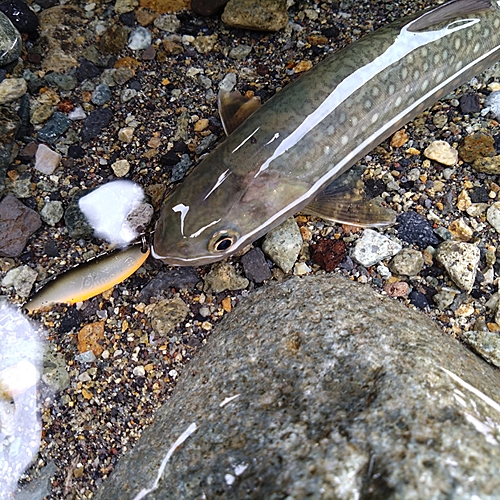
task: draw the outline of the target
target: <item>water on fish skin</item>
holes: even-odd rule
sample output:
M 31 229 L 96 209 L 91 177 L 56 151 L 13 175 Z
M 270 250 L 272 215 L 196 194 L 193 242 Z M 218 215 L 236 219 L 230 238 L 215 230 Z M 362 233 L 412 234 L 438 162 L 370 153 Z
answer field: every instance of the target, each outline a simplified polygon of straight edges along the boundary
M 392 24 L 354 43 L 328 58 L 276 95 L 253 114 L 191 172 L 182 184 L 166 198 L 155 232 L 153 255 L 172 265 L 201 265 L 220 260 L 242 249 L 312 201 L 317 194 L 383 140 L 438 99 L 500 59 L 500 0 L 453 0 L 443 5 Z

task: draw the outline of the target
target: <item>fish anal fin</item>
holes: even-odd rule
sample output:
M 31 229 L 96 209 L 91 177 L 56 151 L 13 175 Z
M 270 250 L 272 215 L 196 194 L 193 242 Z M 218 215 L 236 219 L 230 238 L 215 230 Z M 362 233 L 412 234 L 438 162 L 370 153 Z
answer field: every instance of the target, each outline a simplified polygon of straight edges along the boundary
M 328 186 L 325 190 L 319 193 L 311 203 L 300 211 L 304 213 L 340 223 L 363 227 L 377 227 L 390 225 L 394 223 L 396 219 L 396 215 L 393 211 L 382 206 L 374 200 L 366 200 L 359 182 L 356 186 L 345 189 L 338 188 L 332 189 Z
M 247 97 L 243 95 L 238 91 L 230 92 L 220 88 L 218 96 L 218 105 L 219 113 L 226 135 L 229 135 L 260 107 L 261 103 L 259 98 L 255 96 L 251 97 Z

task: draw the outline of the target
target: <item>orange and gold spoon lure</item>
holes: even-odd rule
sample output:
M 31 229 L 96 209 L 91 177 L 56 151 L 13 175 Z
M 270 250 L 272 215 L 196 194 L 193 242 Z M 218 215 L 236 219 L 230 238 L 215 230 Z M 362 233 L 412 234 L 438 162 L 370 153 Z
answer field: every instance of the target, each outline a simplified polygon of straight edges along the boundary
M 131 276 L 145 261 L 150 253 L 150 247 L 142 241 L 123 250 L 119 250 L 107 253 L 85 264 L 76 267 L 60 275 L 41 289 L 23 306 L 28 313 L 47 309 L 58 303 L 72 304 L 89 299 L 107 290 Z

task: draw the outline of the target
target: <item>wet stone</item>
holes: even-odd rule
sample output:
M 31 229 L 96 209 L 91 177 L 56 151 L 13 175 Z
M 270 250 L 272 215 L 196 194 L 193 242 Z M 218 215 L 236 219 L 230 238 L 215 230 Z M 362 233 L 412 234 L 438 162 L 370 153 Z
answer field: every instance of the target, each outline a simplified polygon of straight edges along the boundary
M 165 299 L 153 305 L 148 313 L 152 327 L 160 336 L 167 336 L 175 327 L 178 324 L 186 319 L 189 312 L 189 309 L 183 300 L 178 297 L 174 297 L 173 299 Z
M 74 238 L 78 238 L 91 239 L 94 235 L 94 230 L 88 223 L 86 218 L 80 210 L 78 202 L 80 198 L 89 193 L 85 189 L 76 194 L 71 201 L 64 214 L 65 225 L 66 225 L 69 235 Z
M 138 0 L 116 0 L 114 7 L 115 12 L 118 14 L 123 14 L 131 12 L 137 7 L 139 3 Z
M 419 309 L 423 310 L 429 307 L 429 303 L 427 297 L 422 293 L 416 290 L 413 290 L 409 293 L 408 298 L 410 302 L 410 303 Z
M 177 267 L 167 270 L 169 271 L 162 271 L 145 286 L 141 291 L 139 295 L 139 300 L 142 302 L 148 302 L 152 297 L 161 296 L 166 289 L 173 288 L 177 290 L 185 289 L 189 290 L 193 289 L 200 280 L 200 276 L 197 270 L 191 267 Z
M 3 236 L 0 240 L 0 255 L 7 257 L 16 257 L 20 255 L 24 249 L 30 236 L 41 227 L 41 222 L 40 217 L 37 212 L 27 207 L 12 195 L 8 195 L 0 201 L 0 232 Z
M 43 363 L 43 372 L 42 379 L 49 387 L 53 393 L 57 393 L 67 388 L 70 383 L 70 378 L 67 371 L 65 359 L 62 353 L 48 351 L 44 354 Z
M 436 259 L 445 269 L 452 280 L 460 289 L 470 293 L 474 284 L 475 279 L 480 258 L 480 250 L 476 245 L 469 243 L 453 241 L 445 241 L 439 245 L 436 254 Z
M 496 152 L 494 146 L 494 140 L 492 136 L 483 132 L 477 132 L 475 133 L 464 138 L 464 139 L 458 150 L 460 158 L 468 163 L 472 163 L 480 157 L 494 156 Z
M 398 237 L 402 240 L 408 243 L 417 245 L 419 248 L 423 249 L 430 245 L 435 245 L 439 243 L 439 240 L 434 231 L 431 224 L 421 215 L 413 211 L 409 211 L 402 214 L 397 218 L 398 226 Z
M 108 102 L 111 98 L 111 91 L 108 85 L 102 84 L 98 84 L 92 93 L 92 97 L 91 98 L 92 102 L 96 105 L 101 106 Z
M 165 499 L 196 498 L 252 499 L 277 498 L 326 498 L 421 499 L 446 497 L 489 498 L 500 489 L 499 413 L 483 396 L 500 401 L 500 374 L 419 312 L 337 276 L 298 277 L 258 290 L 245 300 L 215 328 L 207 344 L 182 375 L 171 397 L 155 414 L 153 422 L 96 493 L 95 500 L 115 500 L 135 497 L 157 484 L 152 496 Z M 158 468 L 175 442 L 192 424 L 196 425 L 175 450 L 164 468 Z M 162 480 L 155 482 L 160 471 Z
M 398 275 L 411 276 L 417 276 L 423 268 L 424 260 L 422 253 L 416 250 L 408 248 L 404 248 L 395 256 L 393 258 L 389 264 L 389 267 L 392 272 Z
M 495 366 L 500 368 L 500 336 L 499 332 L 479 331 L 465 331 L 461 329 L 459 331 L 459 337 L 474 351 L 487 361 Z
M 229 53 L 229 57 L 233 59 L 242 61 L 243 60 L 249 55 L 252 49 L 252 47 L 248 45 L 242 44 L 232 48 Z
M 64 214 L 64 210 L 62 202 L 56 200 L 54 201 L 48 201 L 44 206 L 40 212 L 40 216 L 45 223 L 51 226 L 55 226 L 62 218 Z
M 203 277 L 204 285 L 204 291 L 211 291 L 214 293 L 219 293 L 228 290 L 238 290 L 246 288 L 249 284 L 249 280 L 240 275 L 232 264 L 225 262 L 220 262 L 213 265 L 210 271 Z
M 69 129 L 71 125 L 71 120 L 63 113 L 55 111 L 49 120 L 43 128 L 38 131 L 38 139 L 41 141 L 46 142 L 50 144 L 54 143 L 57 139 Z
M 458 151 L 454 148 L 446 141 L 433 141 L 424 151 L 424 155 L 428 158 L 444 165 L 451 166 L 455 165 L 458 160 Z
M 392 257 L 401 251 L 402 247 L 400 243 L 391 239 L 384 235 L 370 229 L 365 229 L 360 240 L 357 241 L 351 255 L 354 260 L 363 266 L 368 267 L 388 258 Z
M 22 41 L 20 33 L 6 15 L 2 12 L 0 12 L 0 67 L 8 64 L 16 60 L 20 57 L 22 50 Z M 0 102 L 1 104 L 1 97 Z
M 30 267 L 25 265 L 10 270 L 6 275 L 2 281 L 2 285 L 7 287 L 12 286 L 20 297 L 27 298 L 30 294 L 33 286 L 37 278 L 37 272 Z
M 242 256 L 241 261 L 245 275 L 248 279 L 257 283 L 261 283 L 271 277 L 271 271 L 263 253 L 261 249 L 257 247 L 250 250 Z
M 100 108 L 91 112 L 85 120 L 81 131 L 81 135 L 83 142 L 88 142 L 93 138 L 98 136 L 102 131 L 109 123 L 111 119 L 112 115 L 112 110 L 108 108 Z
M 192 10 L 197 14 L 205 16 L 209 16 L 213 15 L 222 10 L 223 7 L 227 4 L 228 0 L 191 0 L 191 6 Z
M 22 33 L 30 34 L 36 32 L 39 27 L 39 23 L 38 18 L 35 13 L 24 0 L 7 0 L 0 3 L 0 11 L 4 13 L 10 20 L 17 30 Z
M 44 79 L 49 85 L 54 86 L 62 90 L 67 91 L 75 89 L 77 82 L 76 76 L 61 74 L 56 72 L 52 72 L 45 75 Z
M 462 241 L 470 241 L 473 235 L 473 231 L 471 227 L 467 224 L 463 218 L 461 218 L 451 222 L 448 227 L 448 229 L 454 239 Z
M 285 27 L 288 23 L 287 4 L 286 0 L 229 0 L 222 15 L 222 21 L 229 26 L 237 28 L 265 31 L 277 31 Z
M 463 95 L 460 99 L 460 109 L 463 115 L 467 114 L 478 113 L 481 111 L 480 100 L 478 94 L 469 92 Z
M 321 238 L 318 242 L 311 245 L 311 259 L 322 268 L 328 272 L 332 271 L 343 261 L 347 254 L 347 250 L 344 241 Z
M 174 33 L 178 32 L 181 26 L 181 23 L 177 16 L 170 14 L 165 14 L 158 17 L 154 20 L 154 26 L 159 29 L 170 33 Z
M 498 233 L 500 233 L 500 202 L 495 202 L 488 208 L 487 213 L 487 219 L 489 223 L 493 226 Z
M 87 79 L 91 79 L 100 76 L 100 71 L 94 63 L 86 59 L 80 58 L 80 63 L 76 71 L 76 76 L 78 81 L 81 82 Z
M 49 175 L 53 173 L 59 164 L 62 158 L 60 154 L 52 150 L 44 144 L 39 144 L 35 156 L 35 169 L 47 175 Z
M 130 34 L 128 40 L 128 47 L 132 50 L 143 50 L 147 48 L 151 45 L 152 37 L 151 32 L 145 28 L 140 26 L 134 29 Z
M 478 172 L 485 173 L 491 175 L 496 175 L 500 174 L 500 154 L 492 157 L 485 157 L 476 159 L 471 166 Z
M 302 247 L 303 240 L 298 226 L 294 218 L 289 218 L 280 225 L 269 232 L 266 236 L 262 245 L 262 249 L 267 256 L 286 273 L 292 270 Z
M 491 111 L 495 116 L 497 120 L 500 119 L 500 91 L 496 91 L 491 93 L 490 94 L 487 98 L 485 103 L 486 107 L 489 107 Z
M 127 42 L 129 30 L 125 27 L 121 26 L 117 24 L 111 24 L 106 30 L 99 40 L 99 49 L 101 53 L 106 54 L 118 54 L 125 46 Z
M 7 78 L 0 83 L 0 105 L 9 103 L 21 97 L 26 93 L 27 89 L 27 85 L 26 81 L 22 78 Z

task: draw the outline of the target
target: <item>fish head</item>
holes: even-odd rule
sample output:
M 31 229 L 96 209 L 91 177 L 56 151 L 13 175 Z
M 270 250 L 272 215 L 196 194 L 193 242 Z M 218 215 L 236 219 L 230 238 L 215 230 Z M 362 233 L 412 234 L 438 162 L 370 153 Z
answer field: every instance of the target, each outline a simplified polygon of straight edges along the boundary
M 210 264 L 228 257 L 240 251 L 292 214 L 297 209 L 283 210 L 303 193 L 305 187 L 296 182 L 290 183 L 279 175 L 265 173 L 255 176 L 255 168 L 240 168 L 242 161 L 237 165 L 223 161 L 219 154 L 219 150 L 215 150 L 197 165 L 181 184 L 166 197 L 155 230 L 152 255 L 170 265 L 186 266 Z

